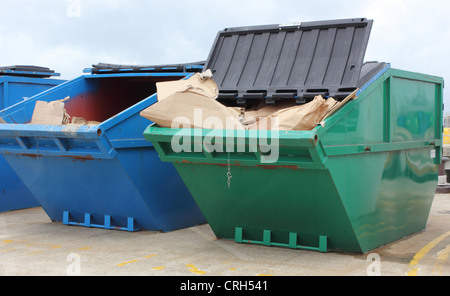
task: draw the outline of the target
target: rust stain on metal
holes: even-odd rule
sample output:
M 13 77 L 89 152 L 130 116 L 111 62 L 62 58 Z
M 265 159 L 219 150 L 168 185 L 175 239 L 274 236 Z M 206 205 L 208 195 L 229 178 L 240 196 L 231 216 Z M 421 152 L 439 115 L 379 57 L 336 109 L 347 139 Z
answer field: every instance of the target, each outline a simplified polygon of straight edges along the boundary
M 193 162 L 186 160 L 182 160 L 181 162 L 177 161 L 177 163 L 190 164 L 194 164 L 211 165 L 223 167 L 227 167 L 229 165 L 227 164 L 212 163 L 198 162 Z M 231 164 L 232 166 L 236 166 L 240 164 Z
M 37 158 L 42 156 L 44 155 L 38 154 L 29 154 L 23 153 L 21 154 L 17 154 L 20 156 L 33 158 Z M 6 153 L 9 154 L 13 154 L 11 153 Z
M 67 158 L 71 158 L 73 162 L 74 161 L 77 161 L 86 162 L 87 160 L 91 160 L 95 159 L 90 155 L 84 156 L 78 156 L 62 155 L 61 157 Z
M 269 169 L 271 170 L 283 168 L 295 170 L 298 170 L 299 168 L 298 166 L 292 165 L 258 165 L 256 166 L 265 169 Z
M 70 158 L 74 161 L 82 161 L 84 162 L 88 160 L 92 160 L 94 159 L 91 155 L 83 156 L 64 155 L 62 155 L 58 157 L 66 158 Z M 17 154 L 15 154 L 22 157 L 37 158 L 44 156 L 45 155 L 39 154 L 21 153 Z M 16 153 L 5 152 L 5 154 L 9 154 L 11 155 Z
M 256 165 L 256 167 L 266 169 L 272 170 L 284 168 L 287 169 L 295 170 L 299 170 L 300 169 L 298 166 L 294 165 Z M 177 161 L 177 163 L 190 164 L 194 164 L 211 165 L 223 167 L 227 167 L 228 165 L 229 164 L 223 163 L 224 164 L 216 163 L 194 162 L 192 162 L 184 159 L 180 161 Z M 236 161 L 235 163 L 231 163 L 230 165 L 233 166 L 241 166 L 241 164 L 240 163 Z

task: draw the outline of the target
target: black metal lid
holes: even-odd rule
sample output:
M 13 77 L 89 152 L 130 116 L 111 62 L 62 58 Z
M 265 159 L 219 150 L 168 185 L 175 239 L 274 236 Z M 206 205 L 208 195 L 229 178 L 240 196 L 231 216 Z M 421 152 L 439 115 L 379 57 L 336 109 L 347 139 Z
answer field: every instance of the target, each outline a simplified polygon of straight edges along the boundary
M 180 64 L 162 65 L 121 65 L 101 63 L 94 65 L 92 69 L 88 70 L 93 74 L 105 74 L 128 73 L 139 73 L 162 72 L 201 72 L 206 61 L 200 61 L 200 62 Z
M 358 87 L 361 71 L 373 21 L 365 18 L 309 22 L 298 24 L 254 26 L 249 27 L 229 28 L 219 32 L 204 69 L 211 69 L 219 88 L 219 100 L 235 100 L 239 103 L 244 103 L 249 99 L 265 99 L 269 104 L 278 99 L 296 99 L 299 104 L 317 95 L 331 96 L 339 100 L 344 98 L 354 91 Z
M 35 66 L 27 65 L 15 65 L 13 66 L 8 66 L 0 67 L 0 76 L 17 76 L 26 77 L 45 78 L 53 76 L 59 76 L 59 74 L 55 73 L 56 72 L 46 67 Z

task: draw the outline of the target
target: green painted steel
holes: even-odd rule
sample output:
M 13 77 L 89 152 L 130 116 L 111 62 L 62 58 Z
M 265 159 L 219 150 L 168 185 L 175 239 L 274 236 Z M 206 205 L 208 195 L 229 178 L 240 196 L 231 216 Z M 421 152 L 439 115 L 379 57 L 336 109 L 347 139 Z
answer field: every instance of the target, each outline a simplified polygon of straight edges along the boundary
M 349 102 L 312 131 L 278 131 L 280 132 L 173 129 L 150 126 L 144 133 L 145 138 L 153 143 L 163 161 L 172 162 L 190 191 L 217 237 L 246 243 L 321 251 L 334 250 L 363 253 L 425 229 L 436 188 L 442 152 L 442 96 L 443 78 L 389 69 L 359 94 L 358 98 Z M 267 146 L 279 151 L 279 159 L 273 163 L 262 162 L 268 155 Z M 187 152 L 175 153 L 173 143 L 186 144 Z M 273 142 L 273 137 L 278 137 L 278 142 Z

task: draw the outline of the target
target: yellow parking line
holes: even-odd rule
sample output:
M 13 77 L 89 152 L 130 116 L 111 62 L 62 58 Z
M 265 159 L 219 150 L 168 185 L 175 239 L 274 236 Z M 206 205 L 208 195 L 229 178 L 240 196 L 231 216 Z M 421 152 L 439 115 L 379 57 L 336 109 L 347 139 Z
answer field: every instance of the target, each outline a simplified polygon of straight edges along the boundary
M 190 272 L 197 274 L 204 275 L 202 274 L 206 274 L 206 271 L 202 271 L 198 269 L 195 265 L 191 264 L 186 264 L 186 267 L 188 267 Z
M 117 266 L 121 266 L 120 267 L 128 264 L 133 263 L 140 261 L 141 260 L 130 260 L 132 261 L 128 261 L 123 263 L 117 264 Z
M 82 248 L 79 248 L 76 250 L 83 251 L 92 249 L 92 247 L 80 247 Z
M 418 252 L 416 254 L 409 264 L 411 270 L 409 271 L 407 275 L 410 276 L 417 276 L 418 269 L 417 265 L 418 265 L 420 259 L 421 259 L 439 243 L 447 237 L 450 236 L 450 231 L 446 233 L 445 233 L 438 237 L 433 240 L 426 245 Z
M 120 266 L 122 266 L 132 263 L 138 262 L 142 260 L 140 259 L 135 259 L 137 260 L 133 260 L 118 264 L 115 265 L 122 267 Z M 144 258 L 151 258 L 156 256 L 158 256 L 153 254 L 151 255 L 144 256 Z

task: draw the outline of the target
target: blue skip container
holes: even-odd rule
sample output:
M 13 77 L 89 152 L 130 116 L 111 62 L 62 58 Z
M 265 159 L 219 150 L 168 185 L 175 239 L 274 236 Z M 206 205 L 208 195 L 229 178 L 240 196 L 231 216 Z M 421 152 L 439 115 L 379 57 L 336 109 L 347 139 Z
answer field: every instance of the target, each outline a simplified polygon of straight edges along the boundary
M 51 88 L 64 82 L 63 80 L 51 78 L 61 75 L 48 68 L 35 66 L 23 66 L 19 65 L 12 66 L 0 67 L 0 110 L 4 109 Z M 5 212 L 29 208 L 38 207 L 40 206 L 38 202 L 2 156 L 0 156 L 0 213 Z
M 71 225 L 130 231 L 147 230 L 167 232 L 206 223 L 205 219 L 172 164 L 162 163 L 152 144 L 144 139 L 143 131 L 152 122 L 140 116 L 140 112 L 157 102 L 156 87 L 157 82 L 185 79 L 202 70 L 204 64 L 200 63 L 160 66 L 127 66 L 100 64 L 85 70 L 86 74 L 0 112 L 0 116 L 9 124 L 0 124 L 0 151 L 17 174 L 30 190 L 52 220 Z M 30 122 L 36 101 L 52 101 L 68 98 L 64 106 L 68 115 L 99 123 L 92 125 L 44 125 L 14 124 L 14 122 Z

